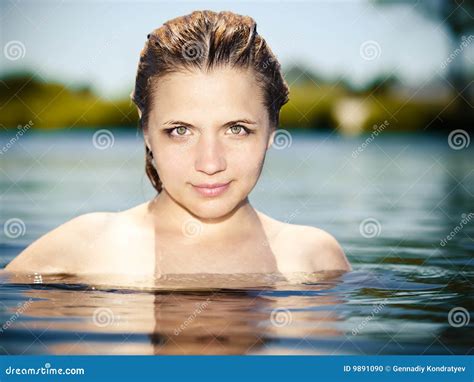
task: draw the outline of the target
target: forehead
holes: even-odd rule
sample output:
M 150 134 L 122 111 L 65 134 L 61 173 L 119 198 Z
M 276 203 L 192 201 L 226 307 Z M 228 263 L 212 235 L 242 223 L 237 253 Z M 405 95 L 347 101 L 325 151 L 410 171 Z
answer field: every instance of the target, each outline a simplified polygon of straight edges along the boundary
M 190 124 L 207 122 L 211 119 L 218 121 L 226 121 L 233 118 L 252 118 L 257 121 L 266 117 L 266 111 L 263 101 L 263 91 L 257 82 L 253 71 L 236 69 L 226 67 L 214 69 L 208 72 L 200 71 L 171 73 L 155 81 L 153 85 L 153 106 L 150 114 L 153 120 L 157 122 L 173 119 L 186 119 Z

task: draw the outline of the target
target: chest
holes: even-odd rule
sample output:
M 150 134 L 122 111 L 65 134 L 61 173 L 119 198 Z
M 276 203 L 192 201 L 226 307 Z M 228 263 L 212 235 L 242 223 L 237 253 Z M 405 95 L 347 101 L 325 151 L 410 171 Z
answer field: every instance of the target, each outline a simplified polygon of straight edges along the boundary
M 300 272 L 308 269 L 308 265 L 304 258 L 299 255 L 300 251 L 297 243 L 282 235 L 269 237 L 256 234 L 255 236 L 208 243 L 202 243 L 180 237 L 158 233 L 152 235 L 129 231 L 117 233 L 106 238 L 97 248 L 94 266 L 98 272 L 106 273 L 110 272 L 128 274 L 140 274 L 151 276 L 162 274 L 197 273 L 273 273 Z
M 165 240 L 156 241 L 154 251 L 156 272 L 160 274 L 187 273 L 271 273 L 278 272 L 278 263 L 275 255 L 267 244 L 256 240 L 243 240 L 239 243 L 232 243 L 228 242 L 200 244 Z

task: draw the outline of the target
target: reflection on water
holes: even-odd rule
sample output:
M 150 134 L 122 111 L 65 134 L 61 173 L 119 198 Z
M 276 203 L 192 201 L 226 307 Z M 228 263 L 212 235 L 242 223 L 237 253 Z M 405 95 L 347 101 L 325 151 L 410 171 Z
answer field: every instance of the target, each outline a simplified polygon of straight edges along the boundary
M 54 275 L 42 276 L 41 284 L 38 279 L 2 274 L 2 299 L 5 305 L 1 320 L 8 324 L 2 333 L 3 353 L 52 354 L 317 354 L 433 353 L 465 353 L 471 345 L 467 328 L 454 330 L 446 321 L 449 304 L 459 292 L 443 290 L 447 285 L 417 280 L 413 273 L 403 275 L 387 271 L 383 280 L 372 272 L 357 272 L 341 275 L 331 274 L 293 275 L 291 282 L 277 275 L 237 275 L 226 277 L 217 275 L 169 276 L 156 280 L 157 288 L 144 288 L 94 284 L 89 280 L 68 275 Z M 443 340 L 434 342 L 437 336 Z
M 168 275 L 152 280 L 135 279 L 124 275 L 98 275 L 87 277 L 63 274 L 18 276 L 0 270 L 0 354 L 472 354 L 473 322 L 473 286 L 474 220 L 467 221 L 474 206 L 474 173 L 471 148 L 454 152 L 442 138 L 380 136 L 355 159 L 350 155 L 363 141 L 322 135 L 294 136 L 290 147 L 270 152 L 262 178 L 251 196 L 252 203 L 262 211 L 281 220 L 317 226 L 330 231 L 340 240 L 355 270 L 346 274 L 238 275 Z M 114 147 L 108 152 L 95 149 L 91 142 L 92 132 L 74 133 L 73 139 L 62 134 L 27 135 L 2 158 L 0 184 L 2 225 L 10 218 L 20 218 L 25 228 L 21 235 L 2 235 L 0 266 L 4 266 L 30 242 L 44 232 L 80 213 L 96 210 L 121 210 L 143 202 L 153 194 L 143 175 L 141 138 L 129 133 L 116 133 Z

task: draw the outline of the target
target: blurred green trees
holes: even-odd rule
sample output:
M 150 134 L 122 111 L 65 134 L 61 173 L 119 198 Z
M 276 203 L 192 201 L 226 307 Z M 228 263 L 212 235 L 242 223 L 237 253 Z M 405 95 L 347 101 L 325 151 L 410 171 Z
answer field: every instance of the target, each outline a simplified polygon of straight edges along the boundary
M 326 128 L 335 129 L 344 134 L 357 134 L 371 131 L 386 120 L 389 122 L 387 129 L 397 131 L 418 131 L 448 129 L 455 127 L 469 129 L 472 119 L 472 114 L 460 113 L 456 102 L 452 102 L 454 95 L 437 84 L 429 84 L 421 88 L 410 89 L 390 75 L 377 77 L 363 89 L 354 89 L 343 81 L 327 82 L 305 68 L 299 66 L 290 68 L 284 74 L 290 86 L 290 101 L 283 108 L 281 114 L 281 126 L 285 128 L 316 129 Z M 98 97 L 88 87 L 68 88 L 59 83 L 45 82 L 27 73 L 20 73 L 0 78 L 0 123 L 5 129 L 25 124 L 29 120 L 34 121 L 34 128 L 48 129 L 59 128 L 101 127 L 105 126 L 137 128 L 138 115 L 135 106 L 128 97 L 117 100 L 108 100 Z
M 114 100 L 105 100 L 97 96 L 87 87 L 83 87 L 75 89 L 68 88 L 59 83 L 46 83 L 27 73 L 19 73 L 2 78 L 0 82 L 0 124 L 6 127 L 15 127 L 24 123 L 29 120 L 34 121 L 35 128 L 49 129 L 54 128 L 66 128 L 86 126 L 136 126 L 138 115 L 134 106 L 130 99 Z

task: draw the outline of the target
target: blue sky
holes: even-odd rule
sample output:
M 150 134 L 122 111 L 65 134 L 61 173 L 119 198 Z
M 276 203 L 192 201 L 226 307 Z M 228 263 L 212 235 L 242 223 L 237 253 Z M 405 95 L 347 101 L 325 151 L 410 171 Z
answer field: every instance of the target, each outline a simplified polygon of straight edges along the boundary
M 428 18 L 409 5 L 378 6 L 366 1 L 337 2 L 277 1 L 204 2 L 200 1 L 174 2 L 152 1 L 12 1 L 2 1 L 0 8 L 1 41 L 3 52 L 10 41 L 20 41 L 24 47 L 24 56 L 16 60 L 8 60 L 2 53 L 0 73 L 16 69 L 30 69 L 48 79 L 57 79 L 68 84 L 88 83 L 101 95 L 114 98 L 128 95 L 132 88 L 139 55 L 148 33 L 167 20 L 190 12 L 197 9 L 228 10 L 251 16 L 257 21 L 258 31 L 267 41 L 283 65 L 300 62 L 322 74 L 331 77 L 347 76 L 354 84 L 361 84 L 378 74 L 394 72 L 409 84 L 416 84 L 434 76 L 440 69 L 440 65 L 450 53 L 452 48 L 444 25 Z M 367 60 L 360 56 L 360 48 L 367 41 L 375 41 L 380 48 L 376 59 Z

